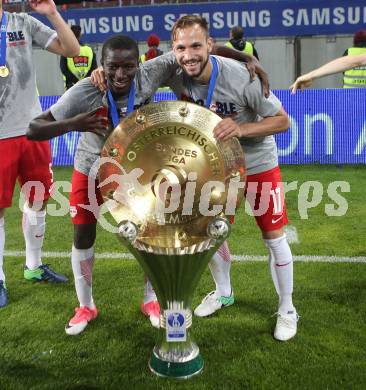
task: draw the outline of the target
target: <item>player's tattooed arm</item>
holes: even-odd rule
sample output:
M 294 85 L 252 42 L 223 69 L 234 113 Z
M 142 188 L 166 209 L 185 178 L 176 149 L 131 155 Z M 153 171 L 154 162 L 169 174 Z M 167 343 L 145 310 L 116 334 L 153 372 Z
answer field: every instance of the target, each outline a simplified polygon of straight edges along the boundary
M 41 141 L 48 140 L 72 131 L 91 132 L 104 137 L 108 131 L 108 118 L 98 115 L 98 112 L 104 107 L 99 107 L 89 112 L 79 114 L 71 118 L 56 121 L 50 110 L 43 113 L 39 116 L 33 119 L 30 123 L 26 135 L 29 140 Z
M 223 46 L 214 45 L 212 53 L 220 56 L 234 59 L 241 62 L 245 63 L 251 78 L 251 81 L 253 81 L 257 75 L 261 81 L 264 96 L 268 98 L 270 91 L 268 76 L 266 72 L 257 59 L 253 56 L 247 54 L 243 52 Z

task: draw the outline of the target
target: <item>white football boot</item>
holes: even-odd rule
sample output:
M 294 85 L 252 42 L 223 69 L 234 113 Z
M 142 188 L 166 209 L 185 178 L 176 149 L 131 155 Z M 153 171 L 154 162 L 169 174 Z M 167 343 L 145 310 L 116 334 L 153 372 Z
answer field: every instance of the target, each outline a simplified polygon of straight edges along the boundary
M 274 332 L 274 339 L 281 341 L 285 341 L 289 340 L 295 336 L 297 332 L 297 324 L 299 317 L 295 308 L 293 311 L 289 311 L 287 314 L 279 313 L 281 312 L 276 313 L 277 317 L 277 321 L 276 326 Z
M 205 317 L 211 315 L 223 307 L 231 306 L 234 302 L 234 296 L 232 291 L 229 297 L 223 296 L 217 296 L 216 291 L 212 291 L 203 299 L 200 305 L 198 305 L 194 311 L 194 314 L 199 317 Z

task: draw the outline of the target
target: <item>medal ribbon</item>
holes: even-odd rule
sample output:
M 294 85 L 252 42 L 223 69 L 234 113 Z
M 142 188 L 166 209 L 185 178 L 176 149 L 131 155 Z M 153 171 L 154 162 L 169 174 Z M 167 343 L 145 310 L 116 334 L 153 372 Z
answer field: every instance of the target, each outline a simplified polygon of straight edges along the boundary
M 3 13 L 1 21 L 1 41 L 0 60 L 0 67 L 4 67 L 6 64 L 6 15 L 4 10 Z
M 112 121 L 114 128 L 118 126 L 120 120 L 119 117 L 116 105 L 110 89 L 109 89 L 107 93 L 109 106 L 110 116 L 111 114 Z M 134 79 L 131 84 L 128 98 L 127 113 L 127 114 L 131 113 L 134 109 L 135 86 L 135 84 Z
M 217 78 L 218 74 L 218 66 L 216 58 L 212 56 L 210 56 L 211 63 L 213 68 L 212 71 L 209 83 L 208 93 L 207 96 L 206 103 L 205 107 L 209 109 L 211 105 L 214 91 Z

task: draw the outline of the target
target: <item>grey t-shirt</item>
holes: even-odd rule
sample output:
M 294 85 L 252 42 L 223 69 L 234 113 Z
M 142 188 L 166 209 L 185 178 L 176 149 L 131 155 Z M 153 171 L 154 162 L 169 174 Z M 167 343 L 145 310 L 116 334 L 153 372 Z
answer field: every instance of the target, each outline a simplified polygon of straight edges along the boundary
M 57 35 L 55 31 L 51 29 L 30 15 L 23 13 L 11 13 L 5 12 L 7 19 L 7 25 L 6 29 L 7 41 L 6 64 L 10 72 L 9 76 L 4 78 L 0 77 L 0 139 L 9 138 L 24 135 L 31 119 L 38 115 L 42 112 L 38 97 L 36 85 L 35 70 L 33 65 L 32 52 L 33 44 L 46 49 L 48 46 Z
M 263 96 L 260 82 L 257 77 L 253 82 L 250 82 L 250 77 L 246 67 L 243 64 L 231 59 L 214 56 L 217 60 L 219 69 L 210 109 L 216 112 L 221 117 L 231 117 L 238 123 L 256 122 L 265 117 L 276 115 L 282 106 L 281 102 L 271 93 L 268 99 Z M 245 155 L 246 168 L 249 175 L 266 171 L 275 167 L 278 165 L 277 147 L 273 136 L 266 136 L 264 137 L 250 137 L 240 139 Z M 189 100 L 201 105 L 205 106 L 208 90 L 208 85 L 203 85 L 198 83 L 186 76 L 182 69 L 178 69 L 168 83 L 176 95 L 178 99 L 185 100 Z
M 108 106 L 106 95 L 99 91 L 99 89 L 93 86 L 89 78 L 85 78 L 77 83 L 64 94 L 50 109 L 55 120 L 61 120 L 73 117 L 78 114 L 91 111 L 101 106 Z M 169 55 L 161 59 L 159 57 L 155 60 L 149 61 L 139 68 L 135 77 L 135 90 L 134 109 L 149 103 L 151 98 L 159 86 L 165 83 L 177 69 L 177 65 L 174 65 L 174 57 Z M 74 163 L 74 169 L 88 176 L 91 168 L 100 155 L 103 146 L 105 142 L 105 138 L 90 132 L 83 132 L 78 143 Z M 115 103 L 117 107 L 120 118 L 127 115 L 128 95 L 120 97 Z M 113 126 L 110 124 L 109 131 L 113 131 Z

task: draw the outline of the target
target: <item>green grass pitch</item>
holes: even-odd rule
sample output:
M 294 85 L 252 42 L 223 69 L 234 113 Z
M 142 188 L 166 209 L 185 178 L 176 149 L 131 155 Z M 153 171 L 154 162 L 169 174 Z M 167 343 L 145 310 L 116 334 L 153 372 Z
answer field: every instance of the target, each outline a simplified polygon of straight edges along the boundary
M 23 258 L 6 256 L 4 262 L 10 301 L 9 306 L 0 310 L 0 389 L 178 389 L 366 389 L 366 263 L 339 263 L 295 262 L 295 283 L 294 302 L 301 317 L 296 338 L 286 343 L 276 342 L 272 337 L 277 301 L 266 262 L 235 262 L 232 267 L 232 279 L 236 301 L 234 305 L 207 319 L 194 318 L 193 332 L 206 363 L 202 374 L 186 382 L 160 379 L 151 374 L 147 366 L 157 332 L 142 315 L 139 310 L 143 289 L 143 275 L 136 261 L 130 260 L 97 260 L 94 269 L 94 297 L 101 315 L 80 336 L 72 337 L 65 335 L 64 327 L 77 303 L 73 283 L 62 285 L 32 284 L 22 278 Z M 366 209 L 364 202 L 366 183 L 366 166 L 285 166 L 282 170 L 284 182 L 298 182 L 298 187 L 308 180 L 320 182 L 324 190 L 324 196 L 320 204 L 308 211 L 308 219 L 301 219 L 298 208 L 304 201 L 296 190 L 287 194 L 287 207 L 291 226 L 297 229 L 299 242 L 291 245 L 294 255 L 315 256 L 366 257 L 365 231 Z M 238 215 L 229 241 L 232 253 L 238 255 L 265 255 L 266 251 L 253 218 L 245 214 L 242 207 Z M 44 250 L 55 252 L 70 251 L 72 240 L 72 227 L 67 215 L 63 217 L 48 217 Z M 6 251 L 19 251 L 24 249 L 18 198 L 14 197 L 13 207 L 6 212 Z M 327 192 L 330 182 L 347 181 L 351 191 L 340 194 L 347 200 L 348 209 L 345 215 L 333 218 L 326 214 L 326 205 L 335 203 Z M 96 245 L 97 253 L 124 251 L 116 237 L 99 228 Z M 204 295 L 213 289 L 213 283 L 207 269 L 195 293 L 194 305 L 198 304 Z M 45 264 L 49 262 L 58 270 L 73 278 L 69 259 L 44 259 Z M 55 180 L 70 180 L 71 168 L 56 168 Z

